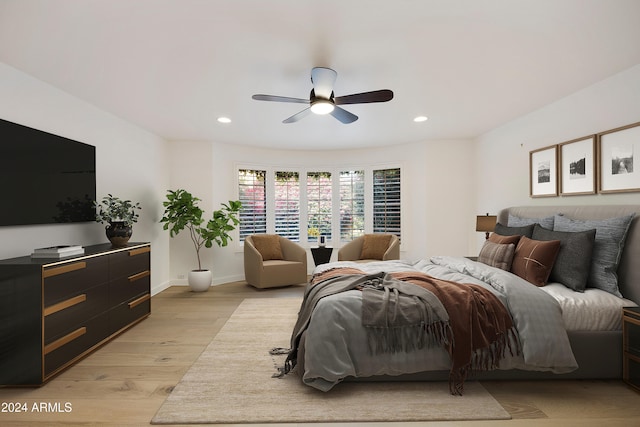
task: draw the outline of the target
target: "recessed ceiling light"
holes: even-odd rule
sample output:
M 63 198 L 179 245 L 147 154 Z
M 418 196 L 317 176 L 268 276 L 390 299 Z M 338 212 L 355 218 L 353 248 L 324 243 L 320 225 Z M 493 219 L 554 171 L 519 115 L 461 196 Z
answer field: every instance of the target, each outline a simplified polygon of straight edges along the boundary
M 226 123 L 224 124 L 231 123 L 231 119 L 223 116 L 224 117 L 218 117 L 217 121 L 220 123 Z
M 423 122 L 428 120 L 429 119 L 425 116 L 418 116 L 413 119 L 414 122 Z

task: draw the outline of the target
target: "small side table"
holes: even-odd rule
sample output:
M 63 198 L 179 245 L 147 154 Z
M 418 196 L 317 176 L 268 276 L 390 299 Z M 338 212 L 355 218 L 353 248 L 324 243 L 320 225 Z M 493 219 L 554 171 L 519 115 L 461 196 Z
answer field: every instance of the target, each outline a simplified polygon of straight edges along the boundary
M 332 254 L 333 248 L 329 247 L 312 247 L 311 250 L 314 261 L 316 266 L 322 264 L 329 262 Z
M 623 340 L 623 380 L 640 392 L 640 307 L 625 307 L 623 310 L 622 324 Z

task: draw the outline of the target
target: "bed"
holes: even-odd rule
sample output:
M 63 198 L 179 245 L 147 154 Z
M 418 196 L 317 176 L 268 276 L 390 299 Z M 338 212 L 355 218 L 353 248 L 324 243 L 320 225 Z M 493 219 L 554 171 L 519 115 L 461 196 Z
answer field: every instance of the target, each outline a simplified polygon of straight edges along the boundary
M 633 264 L 640 258 L 640 205 L 609 205 L 605 206 L 544 206 L 508 208 L 500 211 L 494 240 L 526 230 L 537 233 L 527 237 L 535 246 L 556 246 L 557 273 L 555 267 L 543 286 L 533 285 L 529 276 L 514 273 L 517 263 L 536 261 L 535 256 L 522 257 L 522 250 L 513 258 L 513 269 L 498 268 L 486 260 L 487 248 L 515 248 L 516 244 L 488 243 L 483 246 L 481 262 L 463 257 L 440 256 L 422 260 L 379 261 L 365 264 L 338 262 L 320 265 L 314 270 L 291 340 L 291 348 L 283 373 L 296 372 L 305 384 L 326 392 L 343 381 L 397 380 L 406 381 L 450 380 L 452 394 L 462 394 L 465 379 L 609 379 L 622 377 L 621 307 L 637 305 L 640 301 L 640 268 Z M 405 284 L 408 277 L 421 281 L 432 280 L 462 289 L 461 282 L 470 288 L 475 296 L 470 298 L 474 312 L 466 320 L 478 318 L 477 310 L 495 306 L 509 312 L 511 322 L 495 333 L 496 323 L 486 326 L 494 332 L 494 339 L 485 343 L 486 348 L 471 350 L 473 364 L 466 367 L 463 379 L 454 379 L 454 366 L 459 358 L 452 349 L 465 345 L 452 345 L 455 339 L 443 332 L 427 332 L 428 338 L 414 344 L 415 335 L 408 334 L 409 327 L 386 324 L 381 330 L 378 324 L 363 326 L 363 313 L 370 313 L 372 308 L 388 310 L 384 321 L 389 322 L 390 303 L 396 302 L 392 318 L 396 318 L 403 292 L 408 292 L 415 301 L 420 301 L 421 324 L 452 325 L 457 321 L 458 309 L 439 315 L 441 307 L 425 313 L 426 299 L 434 291 L 433 284 L 425 284 L 415 297 Z M 584 290 L 573 282 L 586 267 Z M 588 255 L 584 255 L 584 239 L 591 235 Z M 382 303 L 365 295 L 384 295 Z M 597 275 L 605 275 L 603 284 L 590 281 L 600 279 Z M 493 312 L 481 318 L 498 318 Z M 568 252 L 568 248 L 577 246 L 577 252 Z M 393 344 L 380 344 L 381 340 L 390 340 Z M 554 281 L 559 277 L 568 284 Z M 465 343 L 466 335 L 457 342 Z M 611 263 L 618 263 L 612 272 Z

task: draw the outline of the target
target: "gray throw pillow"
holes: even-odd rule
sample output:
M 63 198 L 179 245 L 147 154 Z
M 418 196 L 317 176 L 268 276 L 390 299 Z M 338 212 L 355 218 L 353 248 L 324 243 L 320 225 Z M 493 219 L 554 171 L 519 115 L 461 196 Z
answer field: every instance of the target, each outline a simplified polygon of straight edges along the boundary
M 534 224 L 539 224 L 546 229 L 553 230 L 554 226 L 554 216 L 545 217 L 541 218 L 527 218 L 519 217 L 509 214 L 508 219 L 508 226 L 513 227 L 517 227 L 529 225 Z
M 622 298 L 618 285 L 617 269 L 619 264 L 627 233 L 634 214 L 625 216 L 600 220 L 575 220 L 556 214 L 554 221 L 554 231 L 584 231 L 592 229 L 596 229 L 590 273 L 587 286 L 603 290 Z
M 500 235 L 507 236 L 517 235 L 524 236 L 531 238 L 533 230 L 535 224 L 531 224 L 523 226 L 517 227 L 505 226 L 499 223 L 497 223 L 494 230 L 495 233 Z
M 551 240 L 559 240 L 561 243 L 559 252 L 549 278 L 549 281 L 560 283 L 575 291 L 584 292 L 586 287 L 592 260 L 592 255 L 596 231 L 595 229 L 578 232 L 570 232 L 549 230 L 536 224 L 533 231 L 533 239 L 546 241 Z

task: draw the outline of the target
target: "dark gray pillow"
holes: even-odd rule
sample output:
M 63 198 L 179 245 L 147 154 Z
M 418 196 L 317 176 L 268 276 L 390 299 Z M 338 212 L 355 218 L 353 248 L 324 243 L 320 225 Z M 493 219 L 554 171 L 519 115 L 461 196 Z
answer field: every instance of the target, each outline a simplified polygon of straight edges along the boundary
M 545 217 L 541 218 L 527 218 L 519 217 L 509 214 L 508 219 L 508 226 L 513 227 L 519 227 L 534 224 L 539 224 L 546 229 L 553 230 L 554 224 L 554 216 Z
M 554 231 L 582 231 L 596 229 L 590 273 L 587 286 L 603 290 L 619 297 L 622 296 L 618 288 L 618 282 L 617 271 L 629 226 L 635 214 L 625 216 L 600 220 L 575 220 L 556 214 L 554 221 Z
M 592 255 L 596 231 L 595 229 L 579 232 L 570 232 L 549 230 L 536 224 L 533 231 L 533 239 L 546 241 L 551 240 L 560 240 L 560 249 L 548 281 L 560 283 L 575 291 L 584 292 L 587 282 L 592 260 Z
M 518 227 L 505 226 L 499 223 L 497 223 L 494 230 L 495 233 L 501 235 L 505 236 L 518 235 L 525 236 L 531 238 L 533 232 L 534 224 L 527 225 Z

